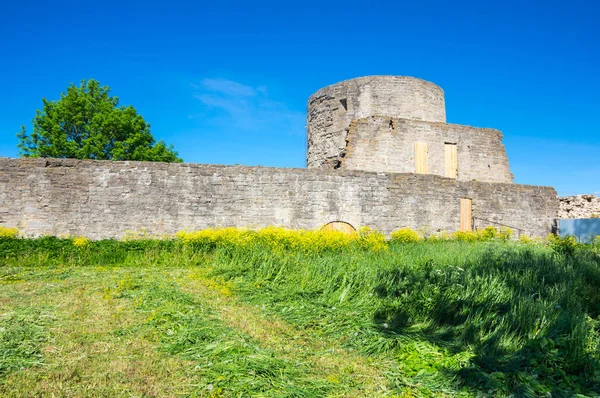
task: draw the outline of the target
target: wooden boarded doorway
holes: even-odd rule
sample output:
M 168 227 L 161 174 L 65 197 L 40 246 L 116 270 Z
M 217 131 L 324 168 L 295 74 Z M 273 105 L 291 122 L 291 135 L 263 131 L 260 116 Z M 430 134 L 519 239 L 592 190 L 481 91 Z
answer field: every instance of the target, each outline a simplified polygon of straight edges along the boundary
M 472 200 L 468 198 L 460 198 L 460 231 L 472 231 Z
M 340 221 L 332 221 L 325 225 L 320 229 L 323 231 L 338 231 L 343 232 L 348 234 L 355 233 L 356 229 L 350 224 L 346 222 Z
M 453 178 L 456 179 L 457 177 L 458 166 L 457 155 L 457 145 L 452 143 L 445 143 L 445 177 Z
M 423 142 L 415 142 L 415 173 L 428 174 L 427 155 L 427 144 Z

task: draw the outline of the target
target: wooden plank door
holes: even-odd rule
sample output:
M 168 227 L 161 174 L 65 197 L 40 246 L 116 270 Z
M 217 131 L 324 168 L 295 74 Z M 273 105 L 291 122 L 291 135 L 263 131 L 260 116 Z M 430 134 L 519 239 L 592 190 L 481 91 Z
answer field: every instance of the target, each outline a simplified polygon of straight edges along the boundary
M 467 198 L 460 198 L 460 231 L 472 231 L 472 200 Z
M 445 176 L 447 177 L 456 179 L 457 177 L 458 166 L 457 161 L 457 145 L 455 144 L 445 143 Z
M 415 173 L 428 174 L 427 157 L 427 144 L 423 142 L 415 142 Z

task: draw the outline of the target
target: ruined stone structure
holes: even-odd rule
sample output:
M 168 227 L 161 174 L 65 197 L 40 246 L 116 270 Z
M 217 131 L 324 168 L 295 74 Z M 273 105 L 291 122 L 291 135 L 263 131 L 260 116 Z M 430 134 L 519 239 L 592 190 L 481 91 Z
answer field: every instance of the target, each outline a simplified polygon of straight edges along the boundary
M 60 234 L 83 235 L 93 238 L 119 238 L 127 231 L 144 229 L 153 234 L 172 234 L 177 231 L 230 226 L 255 228 L 273 225 L 295 228 L 314 229 L 332 221 L 344 221 L 356 226 L 369 226 L 387 234 L 399 228 L 425 229 L 432 232 L 505 225 L 527 235 L 545 235 L 551 231 L 559 208 L 554 188 L 513 184 L 500 131 L 446 124 L 443 91 L 435 84 L 408 77 L 375 76 L 347 81 L 320 90 L 310 98 L 308 108 L 308 138 L 307 169 L 298 169 L 136 162 L 120 162 L 60 159 L 0 159 L 0 225 L 19 228 L 25 235 Z
M 559 212 L 559 219 L 571 219 L 600 218 L 600 197 L 592 195 L 576 195 L 578 196 L 560 197 L 559 199 L 560 203 Z
M 409 77 L 383 76 L 373 76 L 345 81 L 322 89 L 310 97 L 308 107 L 308 143 L 307 164 L 309 168 L 327 168 L 394 173 L 422 172 L 455 178 L 459 180 L 512 183 L 514 178 L 510 171 L 501 132 L 493 129 L 446 124 L 444 96 L 441 88 L 429 82 Z M 418 170 L 419 163 L 423 166 L 423 170 Z

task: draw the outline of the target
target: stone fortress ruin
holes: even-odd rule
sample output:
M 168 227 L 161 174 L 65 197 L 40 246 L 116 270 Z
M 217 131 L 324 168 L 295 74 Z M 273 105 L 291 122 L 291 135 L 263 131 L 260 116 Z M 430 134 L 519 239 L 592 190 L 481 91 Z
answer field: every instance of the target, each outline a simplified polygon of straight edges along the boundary
M 349 80 L 321 89 L 308 100 L 308 141 L 307 164 L 308 168 L 325 168 L 392 173 L 417 173 L 438 175 L 464 181 L 513 183 L 513 176 L 510 171 L 501 132 L 497 130 L 450 124 L 446 124 L 444 93 L 441 88 L 429 82 L 409 77 L 397 76 L 373 76 Z
M 83 235 L 93 238 L 118 238 L 128 231 L 147 230 L 151 235 L 172 234 L 178 231 L 230 226 L 256 228 L 274 225 L 297 229 L 314 229 L 334 221 L 342 221 L 355 226 L 368 226 L 386 233 L 406 227 L 434 232 L 478 229 L 489 225 L 511 227 L 518 234 L 545 235 L 553 231 L 559 202 L 554 188 L 514 184 L 500 130 L 447 124 L 443 89 L 431 83 L 411 77 L 391 76 L 371 76 L 349 80 L 323 88 L 309 98 L 307 124 L 308 144 L 306 169 L 138 162 L 121 162 L 63 159 L 0 159 L 0 225 L 19 228 L 26 235 Z

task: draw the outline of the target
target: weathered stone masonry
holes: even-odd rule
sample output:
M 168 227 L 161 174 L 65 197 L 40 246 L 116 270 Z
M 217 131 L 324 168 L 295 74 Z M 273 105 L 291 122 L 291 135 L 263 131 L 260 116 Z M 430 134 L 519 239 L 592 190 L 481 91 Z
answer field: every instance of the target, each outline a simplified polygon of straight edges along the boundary
M 387 234 L 400 228 L 426 229 L 431 232 L 465 230 L 493 225 L 514 227 L 519 234 L 544 235 L 552 231 L 558 208 L 556 193 L 553 188 L 514 184 L 499 130 L 447 124 L 443 90 L 435 84 L 411 77 L 372 76 L 345 81 L 320 90 L 309 99 L 307 169 L 297 169 L 135 162 L 88 161 L 51 159 L 0 159 L 0 225 L 19 228 L 26 235 L 83 235 L 93 238 L 119 238 L 127 231 L 147 230 L 151 234 L 172 234 L 182 229 L 195 230 L 210 227 L 264 227 L 272 225 L 294 228 L 313 229 L 332 221 L 344 221 L 356 226 L 369 226 Z
M 593 195 L 576 195 L 578 196 L 559 197 L 560 204 L 559 209 L 559 218 L 562 219 L 585 218 L 600 218 L 600 197 Z
M 318 91 L 309 98 L 307 114 L 308 141 L 307 164 L 309 168 L 331 165 L 336 166 L 338 160 L 345 147 L 346 130 L 354 120 L 377 115 L 385 115 L 391 117 L 445 123 L 446 119 L 443 89 L 434 84 L 420 79 L 402 76 L 369 76 L 345 81 L 324 88 Z
M 427 157 L 429 173 L 444 176 L 445 152 L 445 143 L 452 143 L 457 146 L 458 162 L 458 172 L 457 179 L 467 181 L 500 182 L 513 183 L 513 175 L 509 169 L 508 161 L 502 141 L 502 134 L 499 130 L 478 128 L 453 124 L 434 123 L 377 116 L 354 121 L 349 127 L 346 139 L 346 153 L 341 165 L 341 169 L 401 173 L 415 172 L 415 160 L 414 143 L 418 141 L 426 144 L 428 149 Z
M 307 166 L 311 168 L 341 169 L 400 173 L 415 172 L 415 143 L 422 143 L 426 149 L 424 163 L 428 164 L 428 173 L 445 176 L 445 144 L 455 145 L 458 158 L 458 180 L 512 183 L 513 178 L 502 141 L 502 133 L 494 129 L 472 127 L 446 123 L 444 95 L 443 90 L 432 83 L 410 77 L 396 76 L 371 76 L 341 82 L 320 90 L 309 98 L 307 127 L 308 139 Z
M 193 230 L 210 227 L 263 227 L 271 225 L 312 229 L 334 220 L 344 220 L 356 226 L 369 226 L 387 233 L 402 227 L 420 228 L 426 227 L 432 231 L 453 231 L 459 228 L 459 198 L 472 197 L 474 217 L 516 227 L 531 235 L 544 235 L 550 232 L 556 212 L 556 194 L 553 188 L 521 185 L 478 182 L 464 182 L 432 175 L 408 174 L 388 174 L 353 171 L 323 171 L 319 170 L 134 162 L 85 161 L 66 159 L 4 159 L 0 160 L 0 225 L 16 227 L 28 235 L 83 235 L 93 238 L 121 237 L 126 231 L 146 229 L 153 234 L 170 234 L 183 229 Z

